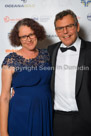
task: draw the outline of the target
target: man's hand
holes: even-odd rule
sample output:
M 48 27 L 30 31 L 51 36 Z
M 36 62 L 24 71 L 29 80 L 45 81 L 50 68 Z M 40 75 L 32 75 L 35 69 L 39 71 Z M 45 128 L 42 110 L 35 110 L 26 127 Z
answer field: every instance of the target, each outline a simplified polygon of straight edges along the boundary
M 12 89 L 11 98 L 14 96 L 15 92 L 13 88 Z

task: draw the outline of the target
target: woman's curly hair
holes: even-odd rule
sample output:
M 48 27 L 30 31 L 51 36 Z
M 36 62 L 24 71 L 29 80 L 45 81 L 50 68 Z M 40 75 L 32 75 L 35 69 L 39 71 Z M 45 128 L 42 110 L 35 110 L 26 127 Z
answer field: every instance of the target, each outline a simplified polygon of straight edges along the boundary
M 17 22 L 11 31 L 10 36 L 9 34 L 9 39 L 11 43 L 11 45 L 15 47 L 16 46 L 21 46 L 21 44 L 19 36 L 19 30 L 20 26 L 27 26 L 31 28 L 34 32 L 34 33 L 36 36 L 38 40 L 39 41 L 44 40 L 46 36 L 46 33 L 44 27 L 34 20 L 30 18 L 25 18 Z

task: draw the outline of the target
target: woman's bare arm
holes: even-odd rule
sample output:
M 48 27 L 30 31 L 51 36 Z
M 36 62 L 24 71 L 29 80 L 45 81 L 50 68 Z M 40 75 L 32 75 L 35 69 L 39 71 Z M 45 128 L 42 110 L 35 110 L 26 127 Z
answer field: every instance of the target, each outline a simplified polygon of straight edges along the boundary
M 2 87 L 0 101 L 0 124 L 1 136 L 9 136 L 7 131 L 8 125 L 8 115 L 9 107 L 10 93 L 11 88 L 12 76 L 14 72 L 14 69 L 10 67 L 10 68 L 7 66 L 3 66 L 2 71 Z

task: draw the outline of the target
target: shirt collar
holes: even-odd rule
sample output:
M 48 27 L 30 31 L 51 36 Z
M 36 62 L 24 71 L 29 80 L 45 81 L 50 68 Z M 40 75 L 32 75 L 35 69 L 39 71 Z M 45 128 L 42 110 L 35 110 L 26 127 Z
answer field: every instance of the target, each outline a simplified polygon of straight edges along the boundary
M 76 41 L 69 47 L 74 46 L 78 52 L 80 50 L 81 40 L 78 36 L 76 40 Z M 62 43 L 60 46 L 66 48 L 68 47 L 66 45 Z

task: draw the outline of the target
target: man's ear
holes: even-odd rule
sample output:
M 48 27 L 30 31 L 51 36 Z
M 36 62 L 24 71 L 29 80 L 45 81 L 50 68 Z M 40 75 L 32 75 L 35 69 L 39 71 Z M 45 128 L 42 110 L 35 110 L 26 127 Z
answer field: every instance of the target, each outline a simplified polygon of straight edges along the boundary
M 78 22 L 77 27 L 77 32 L 81 31 L 80 30 L 80 26 Z

